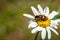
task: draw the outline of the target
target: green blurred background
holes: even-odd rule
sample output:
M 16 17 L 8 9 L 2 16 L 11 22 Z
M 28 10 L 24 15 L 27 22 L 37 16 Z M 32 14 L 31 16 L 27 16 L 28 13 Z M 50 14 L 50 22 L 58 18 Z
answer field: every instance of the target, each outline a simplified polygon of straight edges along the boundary
M 28 13 L 32 15 L 33 15 L 33 14 L 30 7 L 33 6 L 37 8 L 37 5 L 40 4 L 44 9 L 47 5 L 49 8 L 51 13 L 54 9 L 55 10 L 59 12 L 59 16 L 58 14 L 54 19 L 60 18 L 60 0 L 0 0 L 0 40 L 34 40 L 34 38 L 36 34 L 31 34 L 31 29 L 28 29 L 28 23 L 29 19 L 23 16 L 24 13 Z M 60 35 L 59 36 L 55 35 L 52 31 L 52 36 L 51 40 L 60 40 Z M 58 26 L 58 30 L 57 30 L 59 34 L 60 34 L 60 25 L 59 27 L 60 23 Z M 37 40 L 41 40 L 41 38 L 40 33 Z M 47 38 L 45 39 L 47 40 Z

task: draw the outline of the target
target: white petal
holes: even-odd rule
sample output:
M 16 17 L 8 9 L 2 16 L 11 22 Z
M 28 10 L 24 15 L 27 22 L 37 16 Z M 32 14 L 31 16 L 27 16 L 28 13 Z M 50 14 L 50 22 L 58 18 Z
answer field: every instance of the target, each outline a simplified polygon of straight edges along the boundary
M 35 22 L 31 22 L 28 27 L 29 28 L 33 28 L 37 26 L 37 23 Z
M 32 18 L 34 19 L 34 17 L 28 14 L 23 14 L 25 17 Z
M 51 19 L 55 17 L 54 16 L 58 14 L 58 12 L 54 11 L 49 15 L 47 16 Z
M 48 26 L 46 29 L 48 33 L 48 39 L 51 39 L 51 32 Z
M 44 10 L 45 15 L 48 16 L 49 14 L 49 8 L 47 6 Z
M 32 30 L 31 33 L 36 33 L 37 32 L 37 28 L 36 28 Z
M 60 19 L 55 19 L 57 20 L 52 20 L 57 23 L 60 22 Z
M 57 26 L 59 21 L 60 23 L 60 19 L 55 19 L 57 20 L 51 20 L 53 24 L 54 22 L 55 26 L 56 24 Z
M 41 31 L 42 29 L 39 28 L 41 27 L 38 27 L 34 28 L 31 32 L 31 33 L 35 33 L 39 31 L 37 30 Z
M 36 21 L 32 20 L 31 20 L 28 22 L 29 24 Z
M 52 21 L 51 22 L 50 26 L 56 29 L 58 28 L 56 24 Z
M 42 7 L 38 4 L 38 8 L 40 13 L 43 14 L 44 14 Z
M 43 28 L 39 26 L 38 27 L 38 31 L 44 30 L 43 29 Z
M 55 24 L 55 27 L 54 25 L 55 29 L 59 29 L 58 28 Z
M 32 6 L 31 8 L 35 16 L 40 14 L 39 13 L 33 6 Z
M 58 32 L 54 29 L 50 27 L 49 26 L 50 30 L 52 30 L 55 34 L 59 35 Z
M 46 28 L 42 29 L 41 36 L 43 40 L 45 39 L 46 35 L 46 29 L 44 29 Z
M 59 28 L 55 25 L 50 26 L 56 29 Z

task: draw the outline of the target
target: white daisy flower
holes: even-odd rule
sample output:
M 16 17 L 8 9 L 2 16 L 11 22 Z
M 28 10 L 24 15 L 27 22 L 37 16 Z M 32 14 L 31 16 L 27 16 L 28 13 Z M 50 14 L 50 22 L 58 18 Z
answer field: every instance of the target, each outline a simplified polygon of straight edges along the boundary
M 52 20 L 58 13 L 59 12 L 53 11 L 51 12 L 53 13 L 49 13 L 49 8 L 47 7 L 43 10 L 41 6 L 39 5 L 37 6 L 39 11 L 38 11 L 32 6 L 31 8 L 35 16 L 34 16 L 27 14 L 22 14 L 25 16 L 31 19 L 32 19 L 29 23 L 28 28 L 33 28 L 31 32 L 31 33 L 35 33 L 39 31 L 41 31 L 41 38 L 44 40 L 46 36 L 46 31 L 48 34 L 48 39 L 51 39 L 51 32 L 52 30 L 55 34 L 59 35 L 57 31 L 54 29 L 57 29 L 58 22 L 60 22 L 60 19 Z

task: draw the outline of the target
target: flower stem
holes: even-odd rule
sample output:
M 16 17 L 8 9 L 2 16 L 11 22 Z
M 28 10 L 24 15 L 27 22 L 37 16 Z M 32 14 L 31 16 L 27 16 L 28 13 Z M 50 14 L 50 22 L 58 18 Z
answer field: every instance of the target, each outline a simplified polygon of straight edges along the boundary
M 38 31 L 34 39 L 34 40 L 38 40 L 37 39 L 39 33 Z

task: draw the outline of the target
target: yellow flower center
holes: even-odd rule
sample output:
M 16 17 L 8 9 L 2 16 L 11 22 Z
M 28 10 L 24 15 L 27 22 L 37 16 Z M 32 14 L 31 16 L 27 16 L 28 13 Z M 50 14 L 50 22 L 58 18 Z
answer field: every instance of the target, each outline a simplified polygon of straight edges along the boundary
M 50 24 L 50 19 L 47 17 L 43 15 L 37 15 L 39 16 L 35 16 L 36 21 L 39 27 L 40 26 L 45 28 L 48 27 Z

